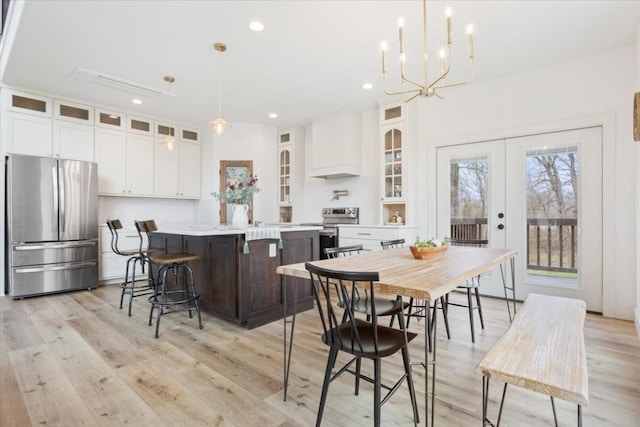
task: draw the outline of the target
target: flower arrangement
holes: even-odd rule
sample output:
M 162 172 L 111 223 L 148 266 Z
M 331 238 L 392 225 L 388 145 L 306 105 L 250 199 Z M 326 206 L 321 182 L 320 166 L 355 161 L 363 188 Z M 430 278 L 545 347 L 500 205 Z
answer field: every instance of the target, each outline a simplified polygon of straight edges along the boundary
M 225 191 L 221 193 L 214 193 L 214 196 L 220 200 L 227 203 L 240 204 L 248 204 L 254 194 L 260 191 L 260 189 L 257 185 L 258 179 L 257 175 L 250 175 L 242 174 L 229 183 Z

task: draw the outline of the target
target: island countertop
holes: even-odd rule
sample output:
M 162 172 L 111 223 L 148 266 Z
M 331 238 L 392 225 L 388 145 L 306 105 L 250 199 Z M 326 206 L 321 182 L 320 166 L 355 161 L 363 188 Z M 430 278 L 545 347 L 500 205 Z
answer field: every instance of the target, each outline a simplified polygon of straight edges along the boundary
M 282 233 L 297 231 L 308 231 L 321 230 L 322 226 L 302 226 L 298 225 L 268 224 L 263 224 L 258 227 L 254 226 L 239 228 L 235 228 L 229 225 L 186 224 L 173 224 L 161 225 L 158 225 L 158 232 L 162 233 L 182 235 L 193 236 L 216 236 L 240 234 L 244 234 L 249 230 L 256 230 L 277 229 Z

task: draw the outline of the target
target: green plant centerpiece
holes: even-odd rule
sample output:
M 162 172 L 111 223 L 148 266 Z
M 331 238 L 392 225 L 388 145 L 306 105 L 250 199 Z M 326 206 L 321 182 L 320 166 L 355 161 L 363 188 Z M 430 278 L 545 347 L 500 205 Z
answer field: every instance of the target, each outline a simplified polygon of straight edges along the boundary
M 450 241 L 448 237 L 441 239 L 432 238 L 430 239 L 422 239 L 418 236 L 416 236 L 416 239 L 413 245 L 409 247 L 414 258 L 419 259 L 426 259 L 431 257 L 435 255 L 444 253 L 448 249 Z
M 447 237 L 443 238 L 442 240 L 433 238 L 429 239 L 421 239 L 417 235 L 414 245 L 419 248 L 426 248 L 433 247 L 448 246 L 451 240 Z

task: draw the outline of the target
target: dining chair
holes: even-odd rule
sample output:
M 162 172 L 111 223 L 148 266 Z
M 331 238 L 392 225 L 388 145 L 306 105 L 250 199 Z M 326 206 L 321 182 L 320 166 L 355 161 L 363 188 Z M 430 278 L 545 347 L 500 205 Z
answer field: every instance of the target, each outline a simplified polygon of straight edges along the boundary
M 307 262 L 305 266 L 310 274 L 313 288 L 313 293 L 318 309 L 323 330 L 321 338 L 323 343 L 329 347 L 329 352 L 316 422 L 316 426 L 320 426 L 326 402 L 329 384 L 346 372 L 350 373 L 374 385 L 374 426 L 381 426 L 381 407 L 399 388 L 406 379 L 415 423 L 419 423 L 419 417 L 409 355 L 408 344 L 418 335 L 405 329 L 403 316 L 399 316 L 400 330 L 377 324 L 378 320 L 374 284 L 379 279 L 378 272 L 349 272 L 326 269 Z M 392 386 L 382 384 L 382 374 L 381 365 L 382 359 L 398 352 L 402 353 L 404 373 Z M 369 321 L 356 316 L 357 287 L 364 287 L 371 296 L 371 317 Z M 362 358 L 373 360 L 374 366 L 373 378 L 363 375 L 360 370 L 360 363 Z M 354 357 L 333 374 L 339 352 L 350 354 Z M 336 290 L 341 295 L 337 300 L 333 295 Z M 382 399 L 382 387 L 388 392 Z M 355 361 L 356 371 L 351 368 Z M 356 386 L 355 395 L 360 390 Z M 342 301 L 342 306 L 336 303 Z
M 398 297 L 394 300 L 380 297 L 375 300 L 377 308 L 377 316 L 392 316 L 390 326 L 392 326 L 395 317 L 400 317 L 402 312 L 410 305 L 407 303 L 403 303 L 401 297 Z M 350 256 L 359 254 L 363 249 L 362 245 L 347 246 L 328 248 L 324 250 L 328 258 L 336 258 L 342 256 Z M 370 321 L 371 314 L 371 299 L 366 289 L 365 294 L 363 298 L 356 289 L 355 299 L 353 303 L 354 311 L 365 314 Z M 339 301 L 339 304 L 343 304 L 343 301 Z M 337 297 L 341 298 L 339 292 Z
M 385 250 L 393 248 L 400 247 L 404 246 L 405 242 L 405 241 L 404 237 L 400 239 L 388 240 L 380 241 L 381 246 L 383 250 Z
M 449 301 L 449 294 L 446 295 L 443 308 L 446 313 L 448 306 L 466 307 L 468 309 L 472 342 L 475 343 L 474 310 L 478 311 L 481 328 L 484 329 L 484 324 L 480 297 L 478 289 L 480 285 L 480 275 L 479 275 L 468 280 L 464 283 L 458 286 L 457 288 L 466 292 L 467 299 L 467 303 L 453 302 Z M 457 246 L 486 247 L 488 243 L 488 240 L 480 239 L 450 239 L 450 245 Z M 475 294 L 476 303 L 473 305 L 472 290 Z

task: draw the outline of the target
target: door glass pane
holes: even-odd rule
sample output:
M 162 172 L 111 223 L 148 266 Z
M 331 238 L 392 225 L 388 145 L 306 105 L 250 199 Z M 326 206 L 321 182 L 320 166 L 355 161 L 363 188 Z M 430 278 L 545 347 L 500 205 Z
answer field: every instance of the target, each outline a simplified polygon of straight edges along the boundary
M 579 154 L 577 146 L 550 149 L 538 147 L 527 152 L 527 278 L 535 283 L 547 284 L 552 282 L 554 286 L 577 287 L 578 263 L 578 196 Z
M 487 156 L 475 157 L 477 158 L 454 159 L 450 160 L 450 235 L 451 239 L 474 240 L 488 240 L 487 225 L 488 201 L 488 180 L 489 164 Z

